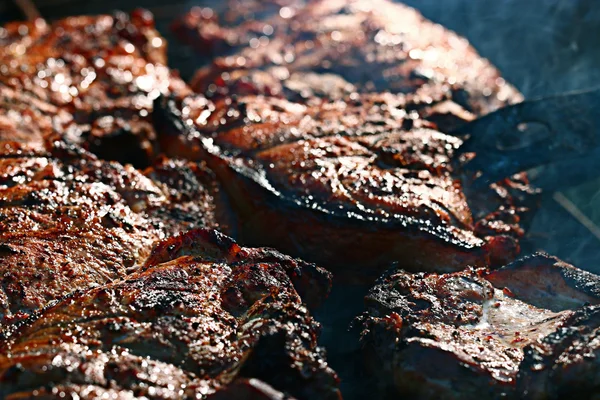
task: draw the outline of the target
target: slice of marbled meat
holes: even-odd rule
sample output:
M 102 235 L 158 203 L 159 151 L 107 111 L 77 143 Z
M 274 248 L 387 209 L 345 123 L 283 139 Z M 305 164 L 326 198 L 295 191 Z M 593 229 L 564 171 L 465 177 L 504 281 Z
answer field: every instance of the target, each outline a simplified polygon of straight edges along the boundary
M 152 15 L 145 11 L 135 11 L 130 15 L 119 13 L 111 15 L 69 17 L 49 24 L 42 20 L 26 23 L 12 23 L 0 29 L 0 102 L 0 139 L 40 143 L 48 131 L 56 131 L 72 143 L 80 144 L 102 158 L 133 164 L 140 167 L 149 166 L 156 152 L 156 133 L 149 118 L 153 100 L 162 94 L 185 96 L 191 93 L 184 82 L 166 66 L 166 42 L 155 29 Z
M 568 394 L 587 400 L 598 391 L 598 377 L 600 373 L 598 341 L 599 328 L 600 277 L 581 270 L 545 254 L 536 254 L 494 271 L 469 269 L 449 274 L 421 273 L 412 274 L 401 270 L 391 270 L 382 277 L 366 298 L 367 312 L 355 322 L 362 332 L 360 339 L 367 367 L 380 394 L 394 397 L 400 394 L 421 399 L 559 399 Z
M 208 96 L 251 94 L 281 95 L 293 100 L 305 100 L 315 96 L 338 98 L 354 92 L 432 93 L 455 102 L 465 109 L 476 114 L 483 114 L 499 107 L 523 99 L 519 92 L 504 81 L 497 70 L 489 62 L 478 55 L 465 39 L 426 19 L 412 8 L 386 0 L 344 0 L 280 1 L 250 2 L 253 6 L 248 8 L 233 4 L 221 18 L 223 22 L 209 10 L 196 8 L 181 19 L 174 27 L 184 42 L 221 56 L 198 71 L 192 83 L 195 90 Z
M 51 140 L 44 147 L 30 146 L 15 142 L 4 142 L 0 148 L 0 301 L 0 324 L 9 322 L 44 305 L 49 301 L 75 290 L 106 283 L 125 276 L 128 270 L 134 270 L 145 261 L 155 241 L 194 227 L 215 227 L 214 181 L 209 173 L 199 165 L 165 160 L 146 172 L 148 177 L 130 166 L 123 166 L 119 163 L 102 161 L 78 147 Z
M 86 398 L 110 396 L 121 398 L 203 398 L 222 389 L 229 399 L 241 391 L 257 394 L 257 398 L 273 398 L 273 392 L 280 391 L 301 399 L 340 399 L 337 377 L 327 364 L 317 343 L 319 325 L 309 314 L 302 300 L 318 305 L 327 294 L 331 283 L 330 275 L 325 270 L 271 250 L 243 248 L 227 237 L 213 230 L 193 230 L 159 244 L 142 269 L 123 280 L 72 294 L 51 304 L 5 332 L 0 345 L 0 397 L 10 399 L 57 396 Z M 273 387 L 257 384 L 257 378 Z
M 383 94 L 362 94 L 335 101 L 318 101 L 313 104 L 301 104 L 274 97 L 242 96 L 232 99 L 222 99 L 210 104 L 188 101 L 181 104 L 163 97 L 155 106 L 154 120 L 161 133 L 161 147 L 169 154 L 206 162 L 227 191 L 240 219 L 239 236 L 245 244 L 273 247 L 333 269 L 338 276 L 377 275 L 396 260 L 404 268 L 412 270 L 457 270 L 469 265 L 502 265 L 515 257 L 519 250 L 519 238 L 523 235 L 524 219 L 531 209 L 534 198 L 524 176 L 506 180 L 477 191 L 471 190 L 469 177 L 463 176 L 455 152 L 462 140 L 433 129 L 436 125 L 428 120 L 438 112 L 403 95 Z

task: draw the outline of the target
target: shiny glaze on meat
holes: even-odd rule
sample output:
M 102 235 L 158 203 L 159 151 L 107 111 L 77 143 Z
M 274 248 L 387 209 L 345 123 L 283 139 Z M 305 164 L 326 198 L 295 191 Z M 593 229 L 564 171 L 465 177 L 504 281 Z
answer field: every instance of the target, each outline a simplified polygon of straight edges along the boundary
M 380 391 L 390 395 L 403 393 L 421 399 L 448 398 L 464 399 L 523 398 L 545 394 L 549 398 L 561 398 L 556 394 L 570 392 L 569 373 L 559 382 L 539 371 L 546 370 L 562 377 L 561 363 L 585 370 L 590 374 L 598 374 L 598 364 L 594 357 L 569 361 L 561 360 L 556 352 L 565 351 L 555 340 L 574 330 L 585 336 L 598 328 L 597 318 L 591 317 L 592 327 L 586 328 L 577 316 L 597 313 L 587 305 L 600 303 L 597 289 L 600 284 L 600 277 L 577 269 L 555 258 L 542 254 L 536 254 L 494 271 L 469 269 L 449 274 L 418 273 L 412 274 L 399 270 L 392 270 L 382 277 L 366 298 L 367 312 L 356 321 L 362 330 L 361 342 L 368 367 L 377 379 Z M 544 352 L 544 345 L 549 353 L 537 372 L 531 368 L 536 352 Z M 535 385 L 551 387 L 550 391 L 538 390 L 536 395 L 531 391 Z M 591 341 L 590 337 L 582 337 L 581 342 Z M 597 346 L 592 345 L 589 350 L 594 352 Z
M 143 167 L 150 165 L 156 149 L 156 134 L 149 118 L 153 102 L 159 95 L 176 93 L 183 96 L 191 93 L 185 83 L 166 67 L 166 42 L 155 30 L 152 15 L 145 11 L 137 11 L 129 15 L 124 14 L 71 17 L 48 24 L 42 20 L 26 23 L 12 23 L 0 29 L 0 35 L 3 45 L 0 49 L 0 100 L 3 106 L 0 112 L 0 139 L 40 142 L 49 130 L 55 130 L 72 143 L 78 143 L 105 159 L 117 160 Z
M 600 388 L 600 306 L 586 306 L 574 313 L 555 332 L 543 339 L 532 344 L 524 349 L 525 356 L 521 366 L 517 381 L 519 393 L 527 393 L 526 398 L 538 400 L 556 400 L 571 397 L 582 399 L 596 399 Z
M 147 171 L 147 176 L 129 166 L 103 161 L 77 147 L 51 138 L 43 148 L 5 141 L 0 148 L 0 235 L 1 239 L 0 260 L 0 324 L 22 316 L 71 291 L 109 282 L 125 276 L 129 268 L 135 269 L 143 263 L 155 241 L 190 228 L 216 225 L 212 178 L 202 167 L 181 162 L 166 161 Z
M 331 279 L 326 271 L 270 250 L 242 248 L 226 236 L 211 230 L 193 230 L 158 245 L 143 269 L 122 280 L 72 294 L 55 302 L 4 333 L 5 339 L 0 346 L 0 396 L 9 399 L 29 397 L 96 397 L 116 395 L 120 398 L 203 398 L 222 388 L 235 393 L 236 389 L 226 386 L 238 378 L 257 378 L 280 390 L 303 399 L 339 399 L 336 376 L 324 360 L 317 345 L 319 326 L 308 313 L 298 293 L 305 293 L 312 303 L 319 304 L 328 292 Z
M 231 16 L 225 15 L 224 26 L 219 26 L 213 15 L 202 9 L 191 10 L 174 29 L 185 42 L 224 55 L 215 59 L 211 65 L 199 70 L 192 85 L 195 90 L 210 96 L 216 94 L 258 94 L 285 95 L 295 98 L 309 98 L 315 95 L 338 98 L 356 91 L 371 92 L 415 93 L 422 90 L 443 93 L 469 111 L 481 114 L 511 102 L 519 101 L 522 97 L 513 87 L 505 83 L 495 68 L 486 60 L 481 58 L 465 39 L 425 19 L 414 9 L 386 0 L 318 0 L 309 2 L 295 1 L 267 1 L 259 13 L 253 7 L 229 6 L 239 23 L 229 27 Z M 230 51 L 226 47 L 235 47 L 238 51 Z
M 315 100 L 314 104 L 301 104 L 274 97 L 246 96 L 209 102 L 179 104 L 164 98 L 155 107 L 154 120 L 162 133 L 161 146 L 168 154 L 206 161 L 227 191 L 240 217 L 240 238 L 247 244 L 273 247 L 335 269 L 340 275 L 375 274 L 394 261 L 411 270 L 455 270 L 470 265 L 498 265 L 511 260 L 519 252 L 518 239 L 523 233 L 521 218 L 530 210 L 531 192 L 525 179 L 501 182 L 487 189 L 465 195 L 469 179 L 454 169 L 455 151 L 462 143 L 459 138 L 439 132 L 429 118 L 441 114 L 440 110 L 418 102 L 413 96 L 386 94 L 362 94 L 335 101 Z

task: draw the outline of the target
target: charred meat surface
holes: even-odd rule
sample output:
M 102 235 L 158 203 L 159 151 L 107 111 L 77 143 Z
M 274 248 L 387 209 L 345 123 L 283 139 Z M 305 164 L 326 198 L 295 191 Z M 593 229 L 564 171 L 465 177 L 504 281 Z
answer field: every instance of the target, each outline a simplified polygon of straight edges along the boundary
M 11 399 L 28 397 L 77 396 L 84 398 L 117 394 L 121 398 L 203 398 L 221 390 L 232 395 L 245 391 L 256 394 L 255 398 L 281 398 L 273 394 L 280 391 L 302 399 L 339 399 L 336 375 L 327 365 L 317 344 L 319 326 L 311 317 L 302 302 L 301 293 L 313 304 L 319 304 L 329 292 L 331 277 L 325 270 L 267 249 L 242 248 L 229 238 L 213 230 L 193 230 L 158 245 L 142 269 L 123 280 L 72 294 L 46 307 L 4 333 L 5 339 L 0 346 L 0 397 Z
M 156 133 L 149 117 L 153 100 L 162 94 L 189 95 L 190 91 L 182 80 L 166 67 L 166 42 L 155 29 L 152 15 L 145 11 L 137 11 L 129 15 L 122 13 L 111 15 L 71 17 L 48 24 L 42 20 L 26 23 L 12 23 L 0 29 L 0 37 L 3 42 L 0 52 L 0 99 L 2 107 L 0 114 L 0 138 L 39 143 L 48 130 L 57 131 L 71 142 L 79 144 L 103 158 L 146 167 L 150 165 L 156 151 Z
M 567 396 L 575 396 L 582 399 L 595 399 L 600 391 L 600 307 L 595 305 L 582 308 L 569 317 L 559 329 L 542 340 L 536 342 L 525 348 L 525 356 L 521 366 L 517 381 L 519 393 L 526 393 L 528 398 L 537 400 L 546 399 L 561 399 Z
M 225 187 L 240 218 L 240 238 L 248 245 L 275 247 L 283 251 L 334 269 L 339 274 L 378 274 L 393 261 L 399 261 L 404 268 L 415 270 L 456 270 L 469 265 L 502 265 L 512 260 L 519 251 L 518 239 L 523 235 L 523 219 L 532 208 L 533 198 L 525 177 L 501 182 L 472 194 L 462 187 L 469 180 L 452 166 L 456 150 L 462 143 L 459 138 L 441 133 L 428 119 L 439 111 L 408 96 L 388 94 L 356 94 L 339 101 L 319 101 L 314 104 L 301 104 L 274 97 L 245 96 L 208 103 L 180 105 L 175 101 L 162 97 L 154 107 L 154 119 L 161 133 L 161 148 L 169 154 L 205 161 Z
M 367 365 L 377 379 L 380 392 L 391 396 L 401 393 L 424 399 L 444 398 L 459 399 L 526 398 L 558 398 L 577 387 L 581 394 L 590 394 L 591 389 L 597 390 L 598 362 L 598 345 L 594 343 L 600 324 L 597 307 L 588 305 L 600 303 L 598 292 L 600 277 L 580 270 L 546 254 L 536 254 L 494 271 L 469 269 L 449 274 L 418 273 L 414 274 L 394 269 L 382 277 L 366 298 L 367 312 L 356 321 L 362 327 L 361 342 Z M 582 381 L 582 386 L 572 385 Z
M 480 57 L 465 39 L 424 18 L 412 8 L 386 0 L 317 0 L 313 1 L 267 1 L 258 7 L 228 7 L 231 11 L 224 16 L 223 27 L 209 9 L 194 9 L 175 26 L 175 30 L 186 43 L 223 55 L 215 59 L 212 64 L 199 70 L 192 85 L 195 90 L 210 96 L 228 94 L 260 94 L 281 95 L 298 99 L 320 96 L 335 98 L 357 91 L 370 92 L 417 93 L 421 91 L 443 93 L 446 98 L 477 114 L 486 113 L 505 104 L 521 100 L 521 95 L 501 78 L 497 70 L 486 60 Z M 234 26 L 229 20 L 240 21 Z
M 202 167 L 182 162 L 161 162 L 144 175 L 130 166 L 123 166 L 119 163 L 102 161 L 78 147 L 50 139 L 43 148 L 15 142 L 4 142 L 0 148 L 0 235 L 2 244 L 0 252 L 0 321 L 9 322 L 44 305 L 48 302 L 74 290 L 102 284 L 124 277 L 129 269 L 138 267 L 144 263 L 155 241 L 191 228 L 216 226 L 213 181 Z

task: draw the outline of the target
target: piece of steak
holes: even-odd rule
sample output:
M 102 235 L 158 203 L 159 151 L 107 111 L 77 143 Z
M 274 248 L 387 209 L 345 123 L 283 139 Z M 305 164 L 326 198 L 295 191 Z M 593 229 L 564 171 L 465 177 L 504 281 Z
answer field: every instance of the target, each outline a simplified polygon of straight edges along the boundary
M 600 277 L 581 270 L 544 254 L 536 254 L 494 271 L 469 269 L 449 274 L 418 273 L 413 274 L 393 269 L 383 276 L 365 299 L 367 312 L 356 321 L 362 330 L 361 343 L 367 367 L 371 372 L 381 395 L 397 396 L 401 394 L 422 399 L 446 398 L 451 399 L 539 398 L 558 399 L 565 393 L 588 395 L 598 389 L 596 378 L 599 374 L 597 334 L 600 324 L 598 308 L 589 304 L 600 304 Z
M 242 248 L 229 238 L 213 230 L 193 230 L 158 244 L 143 269 L 121 280 L 84 291 L 78 291 L 46 307 L 4 333 L 4 339 L 0 345 L 0 396 L 9 399 L 29 397 L 98 397 L 115 395 L 122 398 L 203 398 L 219 390 L 235 392 L 243 389 L 243 379 L 260 379 L 276 389 L 302 399 L 340 399 L 336 375 L 327 365 L 317 344 L 319 325 L 309 314 L 302 300 L 317 305 L 328 293 L 331 282 L 330 273 L 315 266 L 268 249 Z M 274 390 L 252 384 L 263 392 L 262 399 Z
M 184 42 L 206 51 L 224 54 L 198 71 L 191 85 L 195 90 L 208 96 L 220 95 L 257 94 L 283 95 L 292 100 L 307 99 L 316 96 L 338 98 L 356 91 L 371 92 L 416 93 L 420 91 L 435 92 L 477 114 L 486 113 L 503 105 L 521 100 L 522 96 L 510 85 L 503 80 L 497 70 L 486 60 L 480 57 L 465 39 L 424 18 L 412 8 L 386 0 L 315 0 L 311 1 L 265 1 L 247 11 L 244 7 L 232 6 L 224 17 L 223 27 L 211 10 L 195 8 L 173 27 Z
M 183 106 L 167 98 L 160 99 L 154 107 L 154 121 L 161 133 L 161 147 L 167 154 L 205 161 L 225 188 L 240 219 L 239 237 L 246 245 L 270 246 L 335 270 L 336 276 L 377 275 L 394 260 L 410 270 L 456 270 L 469 265 L 502 265 L 515 257 L 519 250 L 518 240 L 523 234 L 523 218 L 532 207 L 533 197 L 524 176 L 494 184 L 489 188 L 465 195 L 469 179 L 453 168 L 454 152 L 462 144 L 461 140 L 434 130 L 435 124 L 427 120 L 438 111 L 405 95 L 381 94 L 362 94 L 335 101 L 319 101 L 314 104 L 301 104 L 274 97 L 248 96 L 220 100 L 210 105 L 187 103 Z
M 124 14 L 70 17 L 48 24 L 42 20 L 26 23 L 10 23 L 0 31 L 3 45 L 0 49 L 0 96 L 2 108 L 0 112 L 0 138 L 40 143 L 48 130 L 58 132 L 69 142 L 79 144 L 103 158 L 146 167 L 151 164 L 156 152 L 156 132 L 149 117 L 153 100 L 162 94 L 185 96 L 191 93 L 185 83 L 166 66 L 166 42 L 155 29 L 152 15 L 145 11 L 135 11 L 130 15 Z
M 43 147 L 13 142 L 2 142 L 0 148 L 0 325 L 22 316 L 71 291 L 105 283 L 121 278 L 144 263 L 155 241 L 191 228 L 200 227 L 216 227 L 215 184 L 211 174 L 199 165 L 173 161 L 162 161 L 144 175 L 130 166 L 123 166 L 119 163 L 102 161 L 76 146 L 50 139 Z

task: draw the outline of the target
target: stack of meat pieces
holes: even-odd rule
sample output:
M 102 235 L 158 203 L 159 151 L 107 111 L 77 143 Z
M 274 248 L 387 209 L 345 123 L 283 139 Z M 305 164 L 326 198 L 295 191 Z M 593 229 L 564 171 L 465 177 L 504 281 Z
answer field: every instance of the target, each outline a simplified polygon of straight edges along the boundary
M 324 270 L 268 250 L 242 248 L 230 239 L 212 230 L 192 230 L 185 235 L 172 238 L 157 246 L 142 268 L 123 279 L 90 290 L 76 292 L 46 307 L 7 331 L 0 347 L 0 396 L 8 398 L 155 398 L 202 398 L 234 382 L 239 386 L 227 389 L 235 397 L 244 398 L 245 379 L 263 378 L 279 388 L 302 398 L 336 399 L 339 395 L 335 375 L 326 365 L 316 344 L 318 326 L 302 304 L 299 293 L 312 304 L 318 304 L 328 290 L 330 277 Z M 254 398 L 273 398 L 269 386 L 259 385 L 254 389 L 265 393 Z
M 316 343 L 320 326 L 312 319 L 302 301 L 314 308 L 326 297 L 332 280 L 328 271 L 270 250 L 243 248 L 213 229 L 192 230 L 197 227 L 227 229 L 228 216 L 213 173 L 202 164 L 156 156 L 156 131 L 151 119 L 154 99 L 167 94 L 178 100 L 192 93 L 165 65 L 164 41 L 156 32 L 150 15 L 137 11 L 130 16 L 73 17 L 50 25 L 42 22 L 9 25 L 0 32 L 3 43 L 0 82 L 3 102 L 0 130 L 0 201 L 2 205 L 0 263 L 0 398 L 96 398 L 100 397 L 141 398 L 205 397 L 219 391 L 219 396 L 244 398 L 249 393 L 259 398 L 279 398 L 282 391 L 301 398 L 338 398 L 337 377 L 329 367 Z M 142 170 L 110 160 L 123 160 L 148 169 Z
M 165 41 L 155 30 L 151 14 L 142 11 L 98 17 L 73 17 L 50 24 L 40 21 L 0 27 L 0 200 L 2 204 L 0 259 L 0 398 L 90 398 L 340 398 L 339 383 L 317 343 L 320 327 L 308 310 L 318 307 L 329 293 L 333 272 L 338 284 L 371 282 L 394 263 L 366 297 L 367 311 L 356 320 L 368 369 L 378 381 L 375 388 L 381 396 L 407 393 L 422 398 L 456 397 L 557 398 L 576 383 L 584 396 L 596 390 L 599 317 L 600 278 L 540 254 L 497 269 L 514 260 L 537 198 L 524 173 L 476 190 L 462 166 L 472 154 L 457 155 L 463 139 L 450 134 L 457 126 L 522 97 L 465 40 L 422 18 L 415 10 L 384 0 L 302 0 L 232 1 L 223 17 L 197 7 L 173 25 L 177 35 L 211 60 L 196 73 L 190 88 L 166 66 Z

